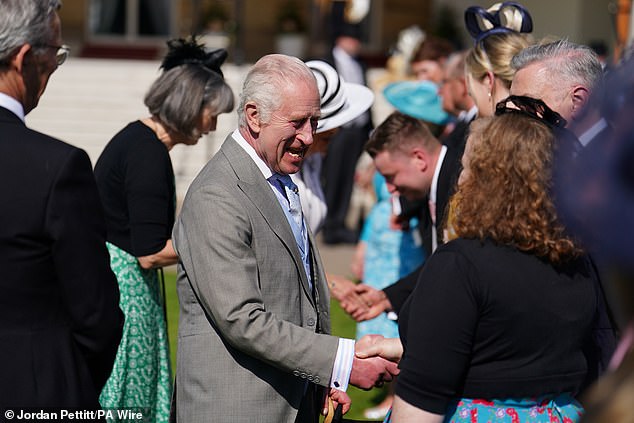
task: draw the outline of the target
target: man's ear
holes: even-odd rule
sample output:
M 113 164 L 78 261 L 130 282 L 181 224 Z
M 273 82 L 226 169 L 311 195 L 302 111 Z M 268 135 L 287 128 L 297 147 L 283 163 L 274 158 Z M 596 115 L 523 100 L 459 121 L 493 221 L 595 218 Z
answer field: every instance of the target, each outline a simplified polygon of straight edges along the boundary
M 572 104 L 571 107 L 571 115 L 573 119 L 583 115 L 584 108 L 586 107 L 590 99 L 590 94 L 589 90 L 585 87 L 579 85 L 572 88 L 571 97 Z
M 410 157 L 415 167 L 422 172 L 426 171 L 429 165 L 428 155 L 426 153 L 422 148 L 416 147 L 411 150 Z
M 12 67 L 15 68 L 18 73 L 22 73 L 25 63 L 27 59 L 27 54 L 32 51 L 31 45 L 27 43 L 28 44 L 24 44 L 15 50 L 12 57 L 10 62 Z
M 261 124 L 259 110 L 257 106 L 254 102 L 249 102 L 245 104 L 245 115 L 247 124 L 251 132 L 258 135 L 261 129 Z

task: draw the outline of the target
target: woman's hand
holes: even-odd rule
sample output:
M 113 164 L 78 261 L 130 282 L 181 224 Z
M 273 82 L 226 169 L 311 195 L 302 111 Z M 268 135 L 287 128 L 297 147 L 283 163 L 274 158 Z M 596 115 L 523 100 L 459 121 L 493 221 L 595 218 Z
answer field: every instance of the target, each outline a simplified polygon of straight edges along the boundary
M 355 355 L 359 358 L 364 358 L 378 356 L 394 362 L 399 362 L 403 353 L 403 347 L 399 338 L 385 338 L 380 335 L 366 335 L 357 342 L 355 348 Z
M 163 249 L 156 253 L 151 255 L 138 257 L 137 258 L 141 267 L 144 269 L 150 269 L 162 267 L 175 264 L 178 262 L 178 256 L 173 247 L 171 238 L 166 243 Z

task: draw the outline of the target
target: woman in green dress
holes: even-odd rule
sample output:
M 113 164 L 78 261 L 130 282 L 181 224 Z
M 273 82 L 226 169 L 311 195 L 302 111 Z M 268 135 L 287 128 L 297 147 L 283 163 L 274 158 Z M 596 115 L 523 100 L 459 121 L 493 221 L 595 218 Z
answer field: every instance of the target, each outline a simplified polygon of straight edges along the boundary
M 220 67 L 227 55 L 225 49 L 208 52 L 194 40 L 179 40 L 168 41 L 169 50 L 161 66 L 162 72 L 144 98 L 151 116 L 130 123 L 112 138 L 99 158 L 95 167 L 95 175 L 107 222 L 107 245 L 111 258 L 111 266 L 117 277 L 121 293 L 120 306 L 125 315 L 124 332 L 112 373 L 100 396 L 101 407 L 112 409 L 130 408 L 143 413 L 146 422 L 168 422 L 172 388 L 166 327 L 159 286 L 158 268 L 177 263 L 177 256 L 170 239 L 175 216 L 175 181 L 169 152 L 175 144 L 195 145 L 202 135 L 215 130 L 218 115 L 233 110 L 234 95 L 224 80 Z

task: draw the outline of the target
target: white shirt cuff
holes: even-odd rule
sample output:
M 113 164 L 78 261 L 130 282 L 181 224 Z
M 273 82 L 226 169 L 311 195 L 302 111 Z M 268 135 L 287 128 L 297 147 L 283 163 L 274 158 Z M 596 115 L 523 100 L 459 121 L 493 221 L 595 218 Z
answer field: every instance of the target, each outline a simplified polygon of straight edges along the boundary
M 355 340 L 349 339 L 339 338 L 339 343 L 336 358 L 333 367 L 332 375 L 330 383 L 330 386 L 345 392 L 348 386 L 353 362 L 355 347 Z

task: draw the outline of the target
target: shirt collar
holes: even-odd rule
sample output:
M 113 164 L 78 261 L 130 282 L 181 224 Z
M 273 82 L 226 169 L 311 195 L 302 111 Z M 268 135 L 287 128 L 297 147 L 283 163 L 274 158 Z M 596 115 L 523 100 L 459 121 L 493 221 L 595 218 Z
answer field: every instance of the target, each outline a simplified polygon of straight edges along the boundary
M 460 112 L 457 118 L 457 120 L 463 122 L 468 123 L 472 121 L 474 119 L 478 112 L 477 106 L 473 106 L 468 110 L 464 110 Z
M 22 105 L 16 99 L 5 94 L 0 92 L 0 107 L 3 107 L 9 110 L 24 122 L 25 120 L 24 110 Z
M 461 120 L 468 123 L 472 121 L 476 116 L 478 112 L 477 106 L 473 105 L 472 108 L 467 111 L 464 112 L 464 115 L 461 114 Z
M 238 128 L 233 132 L 232 136 L 236 141 L 240 147 L 242 147 L 255 163 L 258 168 L 264 177 L 267 180 L 271 177 L 273 173 L 266 164 L 257 154 L 255 150 L 246 140 L 242 135 Z
M 585 147 L 594 137 L 606 127 L 607 127 L 607 123 L 604 118 L 600 118 L 595 124 L 582 134 L 578 138 L 579 142 Z

